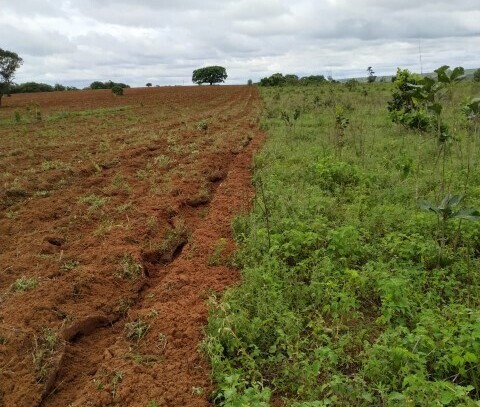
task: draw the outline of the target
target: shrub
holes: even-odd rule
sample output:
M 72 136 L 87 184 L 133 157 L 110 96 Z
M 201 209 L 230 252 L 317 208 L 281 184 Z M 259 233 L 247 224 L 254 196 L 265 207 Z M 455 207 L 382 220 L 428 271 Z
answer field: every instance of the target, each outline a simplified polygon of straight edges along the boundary
M 122 96 L 123 94 L 123 88 L 117 85 L 113 87 L 112 88 L 112 93 L 118 96 Z
M 473 80 L 476 82 L 480 82 L 480 68 L 476 70 L 473 75 Z

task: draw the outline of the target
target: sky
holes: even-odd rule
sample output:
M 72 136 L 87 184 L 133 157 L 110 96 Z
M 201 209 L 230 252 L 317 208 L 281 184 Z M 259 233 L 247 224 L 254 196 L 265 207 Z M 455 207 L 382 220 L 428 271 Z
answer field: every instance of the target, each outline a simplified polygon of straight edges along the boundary
M 186 0 L 0 0 L 0 48 L 16 52 L 23 58 L 24 64 L 17 72 L 15 82 L 32 81 L 83 87 L 95 80 L 124 82 L 134 86 L 143 86 L 148 82 L 158 85 L 191 85 L 192 70 L 209 65 L 222 65 L 228 70 L 227 84 L 243 84 L 249 79 L 256 81 L 277 72 L 296 74 L 300 76 L 320 74 L 338 79 L 366 76 L 367 67 L 372 66 L 377 75 L 392 75 L 398 66 L 417 72 L 430 72 L 442 65 L 480 68 L 480 0 Z

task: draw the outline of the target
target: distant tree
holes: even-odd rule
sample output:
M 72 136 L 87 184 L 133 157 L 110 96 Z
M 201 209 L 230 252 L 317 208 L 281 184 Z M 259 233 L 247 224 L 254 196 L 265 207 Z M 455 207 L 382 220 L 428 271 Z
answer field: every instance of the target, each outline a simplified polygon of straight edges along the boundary
M 90 84 L 90 89 L 94 90 L 101 89 L 105 89 L 105 84 L 103 82 L 97 81 L 95 81 Z
M 152 83 L 148 83 L 147 82 L 146 87 L 152 87 Z
M 253 82 L 252 79 L 250 79 L 247 81 L 247 85 L 249 86 L 252 86 Z
M 130 86 L 123 83 L 117 83 L 110 80 L 106 82 L 96 81 L 92 82 L 90 86 L 85 89 L 91 89 L 95 90 L 100 89 L 111 89 L 117 86 L 121 88 L 129 88 Z
M 123 94 L 123 88 L 120 86 L 116 85 L 111 88 L 112 93 L 118 96 L 122 96 Z
M 6 50 L 0 49 L 0 107 L 3 94 L 9 94 L 11 85 L 13 80 L 15 71 L 22 65 L 23 61 L 16 53 Z
M 224 82 L 227 77 L 226 68 L 219 66 L 210 66 L 203 68 L 197 69 L 193 71 L 192 80 L 196 84 L 200 85 L 204 83 L 209 83 L 211 86 L 215 83 L 219 83 Z
M 284 76 L 286 85 L 297 85 L 299 81 L 299 77 L 297 75 L 293 74 L 288 74 Z
M 473 80 L 476 82 L 480 82 L 480 68 L 476 70 L 473 75 Z
M 355 89 L 359 84 L 359 82 L 355 79 L 352 78 L 352 79 L 347 80 L 344 84 L 347 89 L 351 91 Z
M 367 79 L 369 83 L 371 83 L 375 82 L 377 77 L 375 76 L 375 72 L 374 72 L 372 67 L 370 65 L 367 69 L 368 76 Z
M 58 84 L 55 84 L 53 88 L 55 92 L 56 91 L 65 91 L 66 89 L 66 87 L 62 85 L 57 83 Z
M 10 87 L 10 91 L 12 94 L 19 93 L 29 93 L 46 92 L 50 92 L 54 91 L 54 87 L 48 84 L 43 83 L 31 82 L 27 82 L 25 83 L 17 84 L 13 85 Z
M 299 83 L 303 85 L 319 85 L 324 83 L 327 82 L 326 78 L 322 75 L 311 75 L 304 77 L 300 78 Z

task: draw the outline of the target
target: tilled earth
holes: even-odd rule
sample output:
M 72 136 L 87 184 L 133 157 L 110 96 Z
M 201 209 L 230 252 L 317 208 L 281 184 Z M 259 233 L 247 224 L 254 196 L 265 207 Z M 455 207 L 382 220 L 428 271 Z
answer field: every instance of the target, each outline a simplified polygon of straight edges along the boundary
M 252 156 L 264 137 L 258 129 L 260 99 L 254 87 L 241 86 L 175 87 L 125 90 L 125 96 L 115 96 L 109 91 L 85 91 L 16 95 L 3 99 L 4 105 L 0 110 L 0 407 L 55 406 L 207 406 L 212 386 L 209 379 L 209 366 L 199 349 L 207 316 L 207 299 L 237 281 L 238 273 L 231 265 L 232 242 L 230 228 L 233 217 L 248 210 L 252 193 L 250 181 Z

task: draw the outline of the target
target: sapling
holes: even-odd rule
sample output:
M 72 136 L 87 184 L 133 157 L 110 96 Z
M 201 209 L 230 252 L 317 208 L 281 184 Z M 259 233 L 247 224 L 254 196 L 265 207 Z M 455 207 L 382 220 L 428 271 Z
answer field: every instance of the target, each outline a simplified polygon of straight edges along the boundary
M 474 208 L 464 209 L 458 208 L 464 196 L 462 195 L 453 195 L 447 194 L 443 199 L 439 205 L 436 205 L 427 200 L 419 199 L 418 203 L 421 209 L 434 212 L 437 217 L 437 232 L 439 247 L 438 263 L 440 263 L 446 243 L 446 224 L 452 219 L 463 219 L 471 221 L 480 221 L 480 212 Z

